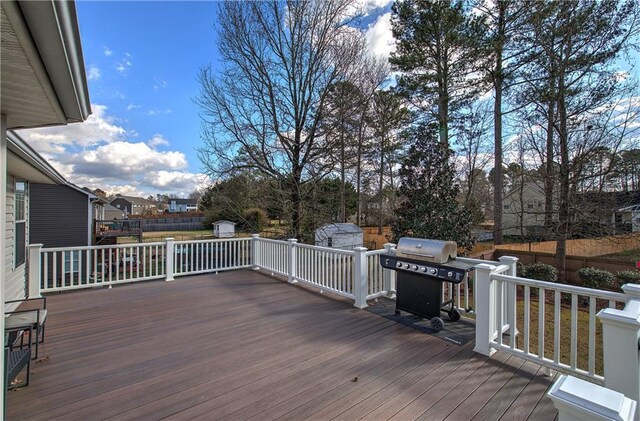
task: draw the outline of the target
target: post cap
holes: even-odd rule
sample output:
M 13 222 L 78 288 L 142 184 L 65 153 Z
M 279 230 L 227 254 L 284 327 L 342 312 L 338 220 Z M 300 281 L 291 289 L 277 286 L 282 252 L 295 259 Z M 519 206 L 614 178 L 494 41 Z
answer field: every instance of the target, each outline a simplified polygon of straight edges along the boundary
M 252 234 L 251 237 L 254 238 L 259 238 L 260 236 L 260 234 Z
M 518 257 L 510 256 L 502 256 L 498 258 L 499 261 L 503 263 L 507 262 L 511 262 L 510 263 L 519 261 L 519 259 Z
M 293 243 L 297 243 L 298 241 L 299 240 L 295 238 L 291 238 L 287 240 L 288 242 Z
M 571 415 L 570 419 L 632 420 L 635 413 L 637 403 L 620 393 L 592 383 L 570 376 L 562 375 L 552 387 L 548 393 L 556 408 L 567 415 Z
M 630 283 L 622 286 L 622 290 L 623 290 L 625 294 L 635 297 L 640 297 L 640 285 L 636 284 L 632 284 Z
M 475 269 L 479 270 L 490 271 L 494 271 L 496 268 L 496 266 L 485 263 L 480 263 L 482 264 L 477 264 L 475 267 Z

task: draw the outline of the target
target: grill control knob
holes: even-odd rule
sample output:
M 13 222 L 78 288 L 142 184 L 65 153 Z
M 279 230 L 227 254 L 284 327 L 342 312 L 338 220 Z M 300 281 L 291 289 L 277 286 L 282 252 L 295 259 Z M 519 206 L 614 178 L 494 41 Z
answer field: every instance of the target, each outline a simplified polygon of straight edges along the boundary
M 412 265 L 411 269 L 415 271 L 416 271 L 418 270 L 418 266 L 416 265 Z
M 434 275 L 438 272 L 437 271 L 435 268 L 431 268 L 430 271 L 431 274 Z
M 397 262 L 396 267 L 398 268 L 400 268 L 404 265 L 400 262 Z
M 427 270 L 427 268 L 425 267 L 420 267 L 420 271 L 422 272 L 426 272 Z
M 403 266 L 404 269 L 409 269 L 410 265 L 407 263 L 406 262 Z
M 449 271 L 447 274 L 447 275 L 449 278 L 453 277 L 454 273 L 453 275 L 453 272 Z

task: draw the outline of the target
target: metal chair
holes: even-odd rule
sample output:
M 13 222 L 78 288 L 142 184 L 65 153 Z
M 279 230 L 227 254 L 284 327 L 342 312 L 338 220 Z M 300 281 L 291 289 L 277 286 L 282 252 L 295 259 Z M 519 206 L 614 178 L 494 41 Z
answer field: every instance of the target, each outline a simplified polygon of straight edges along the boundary
M 30 336 L 30 341 L 35 343 L 35 354 L 34 358 L 37 359 L 39 355 L 39 349 L 38 344 L 44 342 L 45 332 L 45 325 L 47 316 L 46 297 L 6 301 L 5 304 L 20 303 L 18 310 L 9 311 L 5 311 L 6 316 L 5 323 L 5 328 L 15 328 L 28 325 L 32 326 L 33 330 L 31 333 L 35 332 L 35 342 L 33 340 L 34 336 Z
M 5 390 L 14 389 L 28 386 L 30 378 L 31 350 L 31 344 L 33 336 L 33 325 L 29 324 L 30 325 L 20 326 L 5 329 L 4 364 L 4 386 Z M 13 382 L 18 376 L 21 371 L 26 368 L 25 380 L 19 384 L 13 384 Z M 4 393 L 4 400 L 3 405 L 6 410 L 6 405 L 7 393 Z M 28 338 L 25 342 L 25 335 L 28 331 Z

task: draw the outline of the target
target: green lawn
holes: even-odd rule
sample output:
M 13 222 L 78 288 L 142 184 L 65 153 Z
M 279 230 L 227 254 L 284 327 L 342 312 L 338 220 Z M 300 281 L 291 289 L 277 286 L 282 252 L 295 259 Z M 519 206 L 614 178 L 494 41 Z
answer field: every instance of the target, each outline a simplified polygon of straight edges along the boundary
M 640 261 L 640 249 L 634 249 L 632 250 L 628 250 L 621 252 L 613 254 L 601 256 L 601 257 L 625 261 Z

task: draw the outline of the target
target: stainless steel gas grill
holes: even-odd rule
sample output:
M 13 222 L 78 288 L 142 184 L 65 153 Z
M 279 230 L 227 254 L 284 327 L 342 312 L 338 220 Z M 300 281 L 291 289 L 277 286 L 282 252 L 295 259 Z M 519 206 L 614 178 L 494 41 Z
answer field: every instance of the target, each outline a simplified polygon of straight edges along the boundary
M 464 281 L 475 265 L 456 261 L 457 251 L 457 244 L 452 241 L 441 241 L 416 238 L 404 237 L 399 240 L 394 254 L 384 254 L 379 257 L 382 267 L 397 271 L 396 294 L 396 315 L 403 311 L 431 320 L 431 325 L 434 330 L 439 331 L 445 326 L 440 314 L 445 311 L 452 322 L 460 319 L 460 314 L 453 304 L 453 300 L 442 301 L 443 282 L 447 282 L 453 285 Z

